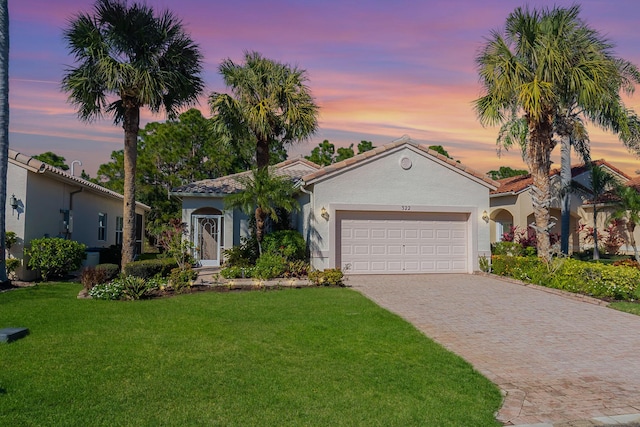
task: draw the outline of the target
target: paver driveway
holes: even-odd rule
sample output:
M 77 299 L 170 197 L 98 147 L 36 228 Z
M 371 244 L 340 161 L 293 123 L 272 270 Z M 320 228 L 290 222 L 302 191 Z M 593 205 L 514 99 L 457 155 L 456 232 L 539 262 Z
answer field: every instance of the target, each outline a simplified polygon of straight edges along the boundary
M 566 422 L 572 420 L 640 413 L 640 316 L 623 313 L 605 307 L 483 275 L 405 275 L 399 276 L 350 276 L 348 284 L 380 305 L 408 320 L 428 336 L 465 359 L 506 393 L 505 401 L 497 418 L 507 425 Z

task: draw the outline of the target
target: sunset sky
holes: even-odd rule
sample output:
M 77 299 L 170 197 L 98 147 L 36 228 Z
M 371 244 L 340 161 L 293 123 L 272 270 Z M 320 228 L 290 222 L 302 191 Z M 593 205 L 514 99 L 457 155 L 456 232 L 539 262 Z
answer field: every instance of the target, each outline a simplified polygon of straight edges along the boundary
M 205 92 L 198 106 L 206 116 L 210 115 L 206 101 L 209 93 L 226 91 L 217 71 L 218 64 L 227 57 L 240 62 L 245 50 L 257 51 L 266 57 L 307 69 L 310 87 L 320 107 L 319 130 L 313 139 L 290 148 L 290 157 L 307 153 L 326 138 L 339 147 L 370 139 L 377 147 L 407 134 L 417 142 L 444 146 L 452 156 L 467 166 L 482 172 L 504 165 L 524 168 L 519 151 L 510 151 L 499 158 L 496 153 L 497 128 L 482 128 L 472 108 L 472 101 L 481 95 L 474 59 L 485 38 L 494 30 L 502 27 L 508 14 L 515 8 L 527 4 L 523 1 L 497 0 L 367 0 L 275 0 L 269 1 L 147 0 L 156 10 L 170 9 L 183 20 L 187 31 L 200 46 L 204 55 Z M 59 88 L 65 69 L 74 65 L 61 35 L 75 13 L 92 11 L 93 0 L 9 0 L 11 49 L 10 60 L 10 147 L 30 155 L 51 151 L 66 157 L 68 165 L 74 160 L 82 161 L 82 167 L 76 166 L 76 176 L 81 168 L 94 176 L 100 164 L 108 162 L 111 151 L 123 148 L 123 130 L 107 118 L 88 124 L 79 121 L 75 111 Z M 616 44 L 615 54 L 640 66 L 640 3 L 636 0 L 585 0 L 581 3 L 583 19 Z M 640 165 L 638 157 L 627 152 L 616 137 L 590 126 L 593 159 L 604 158 L 633 176 Z M 570 6 L 575 1 L 528 1 L 530 7 Z M 624 102 L 640 113 L 640 92 Z M 144 111 L 142 127 L 146 122 L 165 120 Z

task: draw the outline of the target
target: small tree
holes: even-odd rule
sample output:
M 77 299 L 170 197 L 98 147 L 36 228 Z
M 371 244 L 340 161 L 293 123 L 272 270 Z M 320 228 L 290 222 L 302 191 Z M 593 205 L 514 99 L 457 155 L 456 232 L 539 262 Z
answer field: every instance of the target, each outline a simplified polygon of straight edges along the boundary
M 616 204 L 616 209 L 612 214 L 612 219 L 620 219 L 624 220 L 628 236 L 628 243 L 633 247 L 635 260 L 640 263 L 640 255 L 638 251 L 634 235 L 634 232 L 637 224 L 640 223 L 640 194 L 635 188 L 627 186 L 618 186 L 616 189 L 616 194 L 618 197 Z
M 598 215 L 598 203 L 601 203 L 605 193 L 614 188 L 619 184 L 615 176 L 600 166 L 592 164 L 590 176 L 591 191 L 593 195 L 593 235 L 594 245 L 593 260 L 599 260 L 598 237 L 597 223 Z

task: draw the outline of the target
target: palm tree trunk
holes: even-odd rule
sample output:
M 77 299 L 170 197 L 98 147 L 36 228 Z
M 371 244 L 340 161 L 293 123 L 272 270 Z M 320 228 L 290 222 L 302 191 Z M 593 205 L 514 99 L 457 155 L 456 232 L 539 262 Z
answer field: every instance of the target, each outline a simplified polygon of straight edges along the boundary
M 569 240 L 570 218 L 570 196 L 569 187 L 571 180 L 571 142 L 569 136 L 563 136 L 561 142 L 561 193 L 562 197 L 561 204 L 561 253 L 567 255 L 569 252 Z
M 262 250 L 261 245 L 264 235 L 264 231 L 266 220 L 266 215 L 262 208 L 258 206 L 255 211 L 256 229 L 256 239 L 258 243 L 259 255 L 262 255 Z
M 258 140 L 256 146 L 256 163 L 258 169 L 263 169 L 269 166 L 270 157 L 269 148 L 269 144 L 268 140 Z
M 124 130 L 124 196 L 123 223 L 122 272 L 126 264 L 132 262 L 135 256 L 135 214 L 136 173 L 137 153 L 137 141 L 139 129 L 140 108 L 136 105 L 131 105 L 126 107 L 123 126 Z
M 594 199 L 593 210 L 593 239 L 594 243 L 593 260 L 600 260 L 598 245 L 597 221 L 597 211 L 596 202 Z
M 634 221 L 627 221 L 627 228 L 629 232 L 629 242 L 631 245 L 634 251 L 634 257 L 636 261 L 640 263 L 640 255 L 639 255 L 635 240 L 634 233 L 636 225 Z
M 4 283 L 8 282 L 6 271 L 6 265 L 5 254 L 6 244 L 5 240 L 6 232 L 6 217 L 7 179 L 8 159 L 9 137 L 8 132 L 9 126 L 9 23 L 8 0 L 0 0 L 0 250 L 1 254 L 0 259 L 0 283 Z

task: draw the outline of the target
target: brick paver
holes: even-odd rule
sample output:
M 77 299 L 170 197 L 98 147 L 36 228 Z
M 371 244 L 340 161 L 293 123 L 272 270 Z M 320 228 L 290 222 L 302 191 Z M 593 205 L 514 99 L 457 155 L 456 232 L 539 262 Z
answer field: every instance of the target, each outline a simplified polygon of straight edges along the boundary
M 507 395 L 496 418 L 507 425 L 568 422 L 574 420 L 640 413 L 640 316 L 619 312 L 610 308 L 481 275 L 401 275 L 395 276 L 350 276 L 348 284 L 385 308 L 405 318 L 428 336 L 465 359 L 500 388 Z

